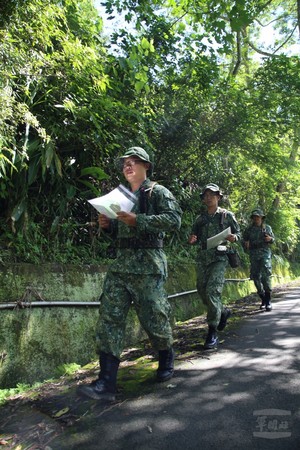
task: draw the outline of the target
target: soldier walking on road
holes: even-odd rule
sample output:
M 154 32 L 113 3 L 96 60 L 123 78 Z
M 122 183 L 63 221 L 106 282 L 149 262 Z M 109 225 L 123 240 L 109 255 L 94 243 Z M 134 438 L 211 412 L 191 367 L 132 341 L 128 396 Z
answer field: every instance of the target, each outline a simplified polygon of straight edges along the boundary
M 89 385 L 83 385 L 78 388 L 80 393 L 97 400 L 105 399 L 111 401 L 115 400 L 117 374 L 122 350 L 127 315 L 131 304 L 134 306 L 141 324 L 148 335 L 154 349 L 158 351 L 159 364 L 156 375 L 157 381 L 168 381 L 174 374 L 174 356 L 172 331 L 170 321 L 170 308 L 164 286 L 167 275 L 167 262 L 163 247 L 164 232 L 173 232 L 180 228 L 182 211 L 171 192 L 164 187 L 148 180 L 153 170 L 153 163 L 145 150 L 139 147 L 131 147 L 118 161 L 125 177 L 137 199 L 137 203 L 131 212 L 117 212 L 117 219 L 112 220 L 102 214 L 98 215 L 100 227 L 116 239 L 117 249 L 117 257 L 107 272 L 100 301 L 99 317 L 96 334 L 100 357 L 100 377 Z
M 198 216 L 192 228 L 191 234 L 189 238 L 189 244 L 198 244 L 197 261 L 197 290 L 203 302 L 207 309 L 208 332 L 204 346 L 205 349 L 217 349 L 218 343 L 217 330 L 221 331 L 225 328 L 227 321 L 231 314 L 231 311 L 223 306 L 221 297 L 225 279 L 225 271 L 228 265 L 228 259 L 227 254 L 228 248 L 227 244 L 237 241 L 240 237 L 240 228 L 233 213 L 218 206 L 219 202 L 223 196 L 219 188 L 216 184 L 211 183 L 205 186 L 200 196 L 206 208 L 205 212 Z M 216 247 L 207 250 L 207 239 L 216 235 L 229 227 L 231 230 L 223 242 Z
M 270 244 L 274 243 L 275 239 L 273 232 L 270 226 L 264 223 L 265 215 L 261 209 L 255 209 L 251 214 L 252 224 L 247 228 L 243 234 L 243 244 L 245 249 L 249 251 L 250 257 L 250 277 L 254 282 L 258 294 L 261 299 L 260 309 L 266 309 L 266 311 L 272 311 L 271 297 L 272 287 L 271 283 L 272 267 L 271 254 Z

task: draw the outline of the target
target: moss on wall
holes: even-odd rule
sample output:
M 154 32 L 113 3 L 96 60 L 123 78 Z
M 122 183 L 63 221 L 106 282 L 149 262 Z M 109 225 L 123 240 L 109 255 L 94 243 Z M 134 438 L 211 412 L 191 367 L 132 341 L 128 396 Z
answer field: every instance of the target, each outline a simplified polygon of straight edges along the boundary
M 1 309 L 0 348 L 0 388 L 13 387 L 18 383 L 30 384 L 53 377 L 58 366 L 69 363 L 85 364 L 97 357 L 96 352 L 94 332 L 98 315 L 98 308 L 85 306 L 77 307 L 69 306 L 67 307 L 49 307 Z M 37 300 L 68 301 L 97 301 L 101 292 L 106 269 L 100 266 L 87 266 L 83 267 L 46 265 L 40 266 L 18 264 L 2 268 L 0 275 L 0 300 L 1 304 L 25 298 L 29 301 Z M 179 292 L 195 290 L 196 276 L 194 264 L 169 265 L 169 278 L 166 285 L 167 293 L 171 295 Z M 196 293 L 170 299 L 174 321 L 183 321 L 204 313 L 204 308 Z M 226 283 L 223 296 L 225 302 L 229 302 L 255 291 L 252 281 Z M 146 337 L 133 310 L 128 315 L 125 346 L 133 346 Z M 286 265 L 280 265 L 275 269 L 274 284 L 293 278 L 290 268 Z M 244 269 L 228 270 L 227 278 L 244 279 L 249 275 Z
M 70 265 L 61 265 L 47 264 L 43 265 L 21 264 L 12 264 L 10 265 L 1 267 L 0 280 L 0 301 L 5 302 L 14 301 L 23 298 L 30 300 L 39 300 L 39 295 L 42 300 L 57 301 L 69 300 L 76 301 L 98 301 L 106 271 L 106 267 L 93 265 L 81 267 Z

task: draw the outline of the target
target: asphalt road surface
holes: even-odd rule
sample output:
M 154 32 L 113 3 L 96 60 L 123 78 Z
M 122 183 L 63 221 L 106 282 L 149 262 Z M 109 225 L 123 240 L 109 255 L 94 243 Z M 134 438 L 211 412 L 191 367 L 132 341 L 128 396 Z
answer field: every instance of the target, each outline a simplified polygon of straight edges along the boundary
M 169 382 L 151 385 L 147 393 L 141 393 L 113 404 L 104 406 L 94 401 L 77 399 L 75 388 L 68 393 L 56 392 L 52 400 L 58 409 L 64 407 L 68 398 L 76 405 L 78 419 L 63 427 L 51 414 L 42 413 L 29 404 L 19 406 L 12 404 L 0 413 L 0 421 L 6 425 L 2 431 L 18 437 L 15 441 L 27 445 L 19 447 L 4 444 L 3 448 L 25 448 L 29 450 L 177 450 L 199 449 L 228 450 L 236 449 L 251 450 L 300 450 L 300 288 L 299 283 L 280 291 L 274 300 L 272 312 L 258 312 L 243 320 L 228 333 L 218 351 L 200 353 L 199 358 L 187 359 L 183 362 L 176 362 L 176 375 Z
M 50 443 L 50 448 L 57 450 L 69 449 L 156 450 L 214 449 L 227 450 L 237 449 L 250 450 L 296 450 L 300 448 L 300 287 L 293 286 L 280 293 L 279 297 L 273 303 L 273 311 L 259 313 L 244 320 L 219 350 L 207 356 L 177 364 L 176 376 L 168 383 L 164 383 L 151 393 L 122 403 L 116 407 L 108 409 L 92 419 L 81 420 L 77 427 L 72 427 L 69 432 Z

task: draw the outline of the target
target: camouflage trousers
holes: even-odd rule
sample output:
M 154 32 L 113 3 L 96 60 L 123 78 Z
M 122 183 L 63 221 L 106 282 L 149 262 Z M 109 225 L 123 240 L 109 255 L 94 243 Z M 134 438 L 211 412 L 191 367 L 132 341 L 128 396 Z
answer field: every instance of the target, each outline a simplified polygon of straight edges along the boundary
M 255 285 L 258 294 L 263 294 L 266 292 L 272 292 L 272 287 L 271 278 L 272 272 L 271 255 L 270 257 L 260 258 L 250 258 L 251 266 L 250 273 L 250 277 L 253 281 Z
M 223 308 L 221 297 L 225 281 L 225 272 L 227 265 L 227 260 L 225 261 L 215 261 L 208 265 L 201 264 L 201 261 L 197 266 L 197 290 L 203 302 L 207 309 L 207 321 L 208 325 L 217 328 L 220 321 L 221 315 Z
M 96 338 L 98 350 L 106 353 L 110 353 L 119 359 L 123 349 L 127 315 L 132 304 L 135 309 L 141 325 L 146 332 L 154 349 L 159 351 L 171 348 L 173 341 L 170 319 L 171 310 L 164 287 L 165 277 L 158 275 L 151 275 L 124 274 L 108 272 L 104 281 L 103 292 L 100 298 L 99 318 L 97 323 L 96 332 Z

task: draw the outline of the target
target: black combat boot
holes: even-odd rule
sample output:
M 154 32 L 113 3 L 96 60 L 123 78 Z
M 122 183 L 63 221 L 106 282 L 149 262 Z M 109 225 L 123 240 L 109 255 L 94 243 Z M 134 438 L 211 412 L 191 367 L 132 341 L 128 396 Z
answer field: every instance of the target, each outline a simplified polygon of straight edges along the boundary
M 159 351 L 159 365 L 157 371 L 157 380 L 158 382 L 162 382 L 167 381 L 173 377 L 174 373 L 174 352 L 173 348 L 171 348 L 167 350 L 163 350 Z
M 86 396 L 93 399 L 98 400 L 115 401 L 116 388 L 117 374 L 120 361 L 115 357 L 111 354 L 100 352 L 100 369 L 99 378 L 88 385 L 82 385 L 78 387 L 78 393 Z
M 208 332 L 204 346 L 204 349 L 208 350 L 213 349 L 217 349 L 219 341 L 217 336 L 217 332 L 215 327 L 209 326 L 209 328 Z
M 227 323 L 227 321 L 231 315 L 231 310 L 228 308 L 224 308 L 222 313 L 221 316 L 219 324 L 217 328 L 217 330 L 221 331 L 226 327 Z
M 272 310 L 271 297 L 271 293 L 270 291 L 266 291 L 265 294 L 265 307 L 267 312 L 268 310 L 268 312 Z
M 259 293 L 261 294 L 258 294 L 261 299 L 262 303 L 261 302 L 260 308 L 261 310 L 265 308 L 266 304 L 266 300 L 265 295 L 264 293 Z

